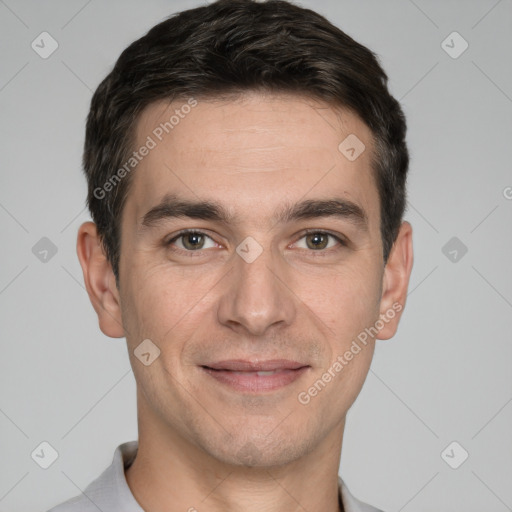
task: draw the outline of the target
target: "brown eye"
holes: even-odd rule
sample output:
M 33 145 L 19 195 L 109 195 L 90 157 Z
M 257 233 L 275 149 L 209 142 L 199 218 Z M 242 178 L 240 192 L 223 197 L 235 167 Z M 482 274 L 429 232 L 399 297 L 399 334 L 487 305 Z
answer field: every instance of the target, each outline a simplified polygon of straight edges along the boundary
M 306 244 L 309 249 L 318 250 L 324 249 L 327 247 L 329 238 L 330 235 L 324 233 L 315 233 L 306 235 Z
M 204 235 L 197 233 L 187 233 L 181 236 L 183 247 L 188 250 L 195 250 L 203 248 L 204 242 Z
M 211 237 L 201 232 L 195 231 L 183 231 L 164 244 L 172 249 L 180 250 L 186 252 L 192 252 L 215 247 L 215 243 Z
M 301 249 L 308 250 L 313 253 L 314 252 L 318 253 L 321 255 L 329 253 L 333 250 L 340 249 L 344 246 L 346 246 L 344 239 L 329 232 L 311 230 L 304 233 L 302 237 L 295 243 L 295 246 Z

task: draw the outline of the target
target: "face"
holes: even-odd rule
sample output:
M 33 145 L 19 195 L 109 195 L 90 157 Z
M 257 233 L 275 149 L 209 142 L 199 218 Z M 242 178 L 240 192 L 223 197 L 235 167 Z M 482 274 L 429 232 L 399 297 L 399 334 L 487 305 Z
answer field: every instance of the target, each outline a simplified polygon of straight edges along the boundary
M 296 96 L 248 94 L 234 101 L 198 101 L 192 109 L 182 108 L 187 101 L 151 104 L 142 114 L 137 125 L 137 149 L 152 139 L 155 145 L 138 163 L 124 209 L 121 226 L 120 289 L 112 292 L 119 311 L 110 306 L 110 316 L 120 315 L 138 388 L 139 411 L 147 427 L 165 431 L 221 461 L 235 464 L 274 465 L 292 462 L 342 434 L 345 416 L 361 389 L 373 356 L 376 329 L 382 339 L 394 334 L 404 296 L 403 281 L 397 290 L 396 275 L 408 275 L 407 261 L 398 272 L 384 268 L 380 230 L 379 198 L 370 163 L 373 150 L 371 132 L 355 114 Z M 149 365 L 142 364 L 133 351 L 147 338 L 161 351 Z M 341 142 L 352 133 L 366 146 L 357 159 Z M 179 120 L 168 133 L 156 130 L 179 109 Z M 111 336 L 122 335 L 104 319 L 103 330 Z

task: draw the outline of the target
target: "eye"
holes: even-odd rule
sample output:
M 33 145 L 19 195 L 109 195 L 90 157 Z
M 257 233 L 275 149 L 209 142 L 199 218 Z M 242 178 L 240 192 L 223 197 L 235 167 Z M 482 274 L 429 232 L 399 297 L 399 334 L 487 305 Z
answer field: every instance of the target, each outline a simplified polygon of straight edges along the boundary
M 175 245 L 179 250 L 183 250 L 188 252 L 215 247 L 216 245 L 212 238 L 205 234 L 199 231 L 187 230 L 181 232 L 165 243 L 167 246 L 171 246 Z M 211 241 L 210 245 L 205 244 L 207 240 Z
M 177 252 L 181 251 L 186 253 L 199 252 L 204 249 L 214 248 L 218 246 L 214 240 L 204 232 L 193 230 L 183 230 L 169 240 L 165 242 L 166 246 Z M 315 230 L 309 230 L 293 245 L 298 248 L 321 253 L 327 252 L 337 246 L 346 246 L 345 241 L 340 237 L 328 232 Z
M 330 233 L 322 231 L 309 231 L 304 235 L 302 236 L 296 244 L 300 248 L 316 251 L 322 251 L 326 249 L 330 249 L 338 245 L 346 245 L 344 241 L 339 237 Z M 305 246 L 300 247 L 299 241 L 305 240 Z

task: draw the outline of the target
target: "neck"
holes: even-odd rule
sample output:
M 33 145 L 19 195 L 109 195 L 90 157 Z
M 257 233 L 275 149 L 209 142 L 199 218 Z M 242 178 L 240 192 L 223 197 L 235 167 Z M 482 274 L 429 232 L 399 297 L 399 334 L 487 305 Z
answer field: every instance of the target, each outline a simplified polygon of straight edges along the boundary
M 344 422 L 311 451 L 298 459 L 281 466 L 263 467 L 236 466 L 219 461 L 184 436 L 164 425 L 155 416 L 148 421 L 152 411 L 142 410 L 139 399 L 139 446 L 135 461 L 126 471 L 126 480 L 136 500 L 146 512 L 201 512 L 205 510 L 212 512 L 233 512 L 243 510 L 249 512 L 291 512 L 309 510 L 322 510 L 326 512 L 343 512 L 339 503 L 338 477 Z

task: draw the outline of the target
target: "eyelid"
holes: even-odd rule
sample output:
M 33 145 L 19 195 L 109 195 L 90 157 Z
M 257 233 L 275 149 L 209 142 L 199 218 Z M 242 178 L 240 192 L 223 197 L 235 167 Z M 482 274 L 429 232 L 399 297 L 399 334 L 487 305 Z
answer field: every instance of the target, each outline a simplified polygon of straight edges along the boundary
M 343 247 L 347 246 L 347 240 L 342 235 L 333 233 L 328 230 L 316 228 L 309 228 L 302 231 L 296 240 L 290 245 L 293 245 L 306 236 L 310 234 L 321 234 L 329 236 L 333 238 Z M 186 228 L 173 235 L 170 239 L 164 242 L 165 247 L 170 246 L 181 237 L 190 233 L 198 234 L 208 238 L 220 246 L 213 238 L 204 231 L 200 229 Z M 335 247 L 330 247 L 332 248 L 315 251 L 316 250 L 303 249 L 306 251 L 312 253 L 327 254 L 336 249 Z M 206 249 L 199 249 L 195 251 L 180 249 L 182 248 L 176 248 L 173 250 L 197 255 L 202 253 Z
M 173 235 L 170 239 L 164 241 L 164 246 L 168 246 L 183 236 L 190 233 L 197 234 L 201 235 L 210 239 L 217 244 L 215 240 L 203 230 L 190 228 L 186 228 Z M 195 251 L 185 251 L 188 252 L 199 252 L 200 250 Z
M 328 230 L 315 228 L 309 228 L 303 231 L 302 231 L 300 235 L 292 245 L 296 244 L 300 240 L 306 236 L 312 234 L 318 234 L 327 235 L 334 239 L 338 242 L 340 246 L 345 247 L 348 245 L 348 241 L 342 235 L 338 233 L 334 233 Z M 332 250 L 336 250 L 335 246 L 331 248 L 317 251 L 304 249 L 312 253 L 325 254 L 329 254 Z
M 325 229 L 319 229 L 309 228 L 301 232 L 301 238 L 309 234 L 317 234 L 315 233 L 325 234 L 330 236 L 336 239 L 342 243 L 346 245 L 347 241 L 340 233 L 335 233 Z

